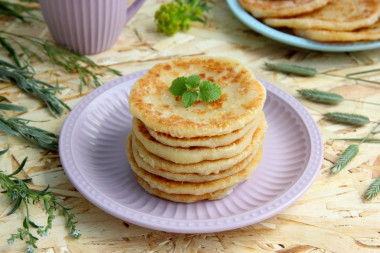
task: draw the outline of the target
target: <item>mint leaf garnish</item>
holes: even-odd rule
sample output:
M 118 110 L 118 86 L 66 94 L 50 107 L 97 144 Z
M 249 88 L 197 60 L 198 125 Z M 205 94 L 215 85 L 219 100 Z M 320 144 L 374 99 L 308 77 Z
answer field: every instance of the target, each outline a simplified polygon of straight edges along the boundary
M 195 91 L 188 91 L 184 92 L 182 96 L 182 100 L 185 106 L 185 108 L 187 108 L 193 104 L 196 100 L 198 96 L 198 93 Z
M 201 101 L 206 102 L 212 102 L 218 100 L 221 96 L 221 88 L 215 83 L 207 80 L 200 82 L 200 77 L 196 75 L 192 75 L 187 77 L 182 76 L 177 78 L 173 80 L 169 90 L 174 96 L 179 97 L 181 96 L 186 109 L 187 108 L 192 105 L 197 99 L 199 97 Z
M 210 81 L 203 81 L 200 83 L 199 90 L 199 97 L 201 101 L 206 102 L 211 102 L 215 101 L 221 97 L 221 90 L 219 86 L 217 84 Z
M 187 78 L 187 79 L 185 83 L 186 87 L 189 89 L 195 89 L 199 87 L 200 81 L 200 77 L 197 75 L 192 75 L 188 77 Z
M 169 89 L 169 90 L 171 93 L 173 95 L 177 97 L 181 97 L 183 94 L 187 89 L 185 84 L 187 79 L 188 78 L 181 76 L 183 77 L 179 77 L 173 80 L 171 85 Z

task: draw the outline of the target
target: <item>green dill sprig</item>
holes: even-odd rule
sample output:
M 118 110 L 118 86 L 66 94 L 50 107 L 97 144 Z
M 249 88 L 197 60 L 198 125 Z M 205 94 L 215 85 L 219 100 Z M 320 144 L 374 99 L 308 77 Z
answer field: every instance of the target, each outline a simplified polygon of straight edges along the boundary
M 39 128 L 27 125 L 31 120 L 20 118 L 10 118 L 8 119 L 4 116 L 0 114 L 0 130 L 10 135 L 16 136 L 20 136 L 32 144 L 50 151 L 58 151 L 58 141 L 59 135 Z
M 30 95 L 35 97 L 45 103 L 49 110 L 52 114 L 60 116 L 62 113 L 64 108 L 70 110 L 70 107 L 67 105 L 57 97 L 56 97 L 55 93 L 61 89 L 40 80 L 33 78 L 33 73 L 28 71 L 24 68 L 20 68 L 16 66 L 6 62 L 0 60 L 0 78 L 2 81 L 11 82 L 15 83 L 17 86 Z
M 70 234 L 75 238 L 79 238 L 81 235 L 80 231 L 76 228 L 76 221 L 74 221 L 75 215 L 70 213 L 70 208 L 67 208 L 60 203 L 58 201 L 52 192 L 48 191 L 49 186 L 40 191 L 32 190 L 28 187 L 27 183 L 31 182 L 31 179 L 22 179 L 15 177 L 19 172 L 23 170 L 27 160 L 27 156 L 19 166 L 16 171 L 8 175 L 0 171 L 0 187 L 3 191 L 1 193 L 6 194 L 12 203 L 13 205 L 12 209 L 7 213 L 8 215 L 12 214 L 23 204 L 25 208 L 25 217 L 21 227 L 17 229 L 17 233 L 12 234 L 8 240 L 8 244 L 13 244 L 17 238 L 25 241 L 28 246 L 26 251 L 30 252 L 34 252 L 34 249 L 37 248 L 37 242 L 39 239 L 32 231 L 36 231 L 39 236 L 43 237 L 47 236 L 49 231 L 52 227 L 54 218 L 55 218 L 54 212 L 59 209 L 61 214 L 67 217 L 67 226 L 70 230 Z M 30 214 L 29 205 L 39 203 L 38 202 L 43 201 L 45 210 L 47 214 L 47 222 L 46 226 L 38 225 L 31 220 Z M 0 151 L 0 155 L 4 154 L 9 150 L 9 146 L 4 150 Z
M 0 16 L 7 16 L 15 18 L 22 21 L 23 22 L 27 22 L 27 19 L 32 19 L 36 20 L 41 21 L 37 16 L 30 12 L 34 10 L 34 9 L 24 5 L 17 3 L 6 1 L 4 1 L 0 0 Z
M 338 123 L 348 124 L 362 126 L 360 125 L 364 125 L 370 122 L 369 118 L 365 116 L 357 114 L 346 113 L 338 112 L 332 112 L 330 113 L 325 113 L 324 116 L 329 120 Z
M 376 105 L 380 105 L 380 104 L 376 103 L 369 102 L 356 100 L 348 99 L 346 99 L 342 96 L 336 93 L 321 91 L 314 89 L 301 89 L 296 91 L 303 97 L 308 100 L 315 102 L 329 104 L 337 104 L 343 101 L 349 101 L 361 103 L 371 104 Z
M 366 82 L 376 84 L 380 84 L 380 82 L 356 77 L 354 77 L 361 74 L 372 73 L 370 72 L 380 71 L 380 69 L 375 69 L 366 71 L 351 73 L 347 74 L 343 76 L 329 73 L 319 72 L 314 68 L 300 66 L 298 65 L 294 65 L 283 63 L 270 63 L 266 62 L 265 65 L 268 69 L 288 74 L 292 74 L 300 76 L 311 77 L 312 77 L 318 74 L 325 75 L 349 79 L 353 80 Z
M 155 19 L 157 23 L 157 30 L 169 36 L 173 35 L 179 31 L 185 31 L 189 30 L 192 21 L 204 23 L 206 22 L 206 18 L 204 13 L 212 8 L 207 4 L 207 0 L 175 0 L 169 3 L 161 5 L 159 9 L 155 13 Z
M 203 102 L 212 102 L 218 100 L 221 96 L 221 88 L 217 84 L 207 80 L 201 82 L 199 75 L 192 75 L 188 77 L 181 76 L 173 80 L 169 90 L 171 94 L 177 97 L 181 97 L 186 109 L 190 106 L 199 98 Z
M 380 190 L 380 177 L 378 177 L 378 178 L 374 180 L 366 190 L 364 196 L 366 200 L 370 200 L 371 199 L 377 195 L 379 194 Z
M 336 163 L 335 163 L 331 169 L 331 171 L 334 175 L 340 171 L 357 155 L 359 151 L 359 145 L 366 141 L 371 135 L 375 133 L 376 128 L 380 125 L 380 121 L 378 121 L 364 139 L 362 139 L 359 144 L 352 144 L 347 147 L 343 152 Z
M 22 65 L 30 67 L 29 60 L 33 58 L 39 61 L 42 61 L 46 58 L 52 63 L 63 68 L 67 73 L 79 75 L 80 85 L 80 93 L 82 90 L 83 86 L 89 84 L 89 80 L 97 87 L 102 84 L 99 77 L 103 75 L 99 72 L 104 70 L 120 76 L 121 74 L 119 71 L 112 68 L 101 66 L 97 64 L 86 56 L 75 53 L 63 46 L 57 44 L 50 40 L 40 38 L 12 33 L 0 30 L 0 33 L 5 40 L 12 40 L 13 44 L 18 46 L 19 49 L 27 58 L 21 58 L 17 56 Z M 12 51 L 17 52 L 15 47 L 11 46 L 11 49 L 4 47 L 11 54 L 12 58 L 16 57 L 12 53 Z

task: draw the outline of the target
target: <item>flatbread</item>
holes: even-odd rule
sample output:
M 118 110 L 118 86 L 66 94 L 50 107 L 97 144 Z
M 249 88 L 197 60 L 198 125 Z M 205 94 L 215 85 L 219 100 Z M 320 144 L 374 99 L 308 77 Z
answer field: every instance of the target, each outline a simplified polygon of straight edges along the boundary
M 330 0 L 269 0 L 238 0 L 243 9 L 250 13 L 257 18 L 269 18 L 288 17 L 302 14 L 311 12 L 322 7 L 326 5 Z
M 380 40 L 380 18 L 376 23 L 368 27 L 356 30 L 351 32 L 349 31 L 337 31 L 321 30 L 311 29 L 307 30 L 301 29 L 294 29 L 295 35 L 309 39 L 317 41 L 328 42 L 351 42 L 369 40 Z
M 221 199 L 232 193 L 234 186 L 223 189 L 210 193 L 202 194 L 202 195 L 180 194 L 170 194 L 159 190 L 154 188 L 151 188 L 149 184 L 140 177 L 139 176 L 135 174 L 137 181 L 142 187 L 148 193 L 161 198 L 164 199 L 176 202 L 193 203 L 202 200 L 216 200 Z
M 174 137 L 164 133 L 157 132 L 153 130 L 148 128 L 149 133 L 154 139 L 163 144 L 174 147 L 207 147 L 211 148 L 228 145 L 241 138 L 248 133 L 251 129 L 256 129 L 260 122 L 263 113 L 261 113 L 260 117 L 257 117 L 251 122 L 242 128 L 227 134 L 215 136 L 208 136 L 189 138 L 180 138 Z
M 333 0 L 322 8 L 310 13 L 290 18 L 267 18 L 263 19 L 263 22 L 268 25 L 274 27 L 284 27 L 300 29 L 318 29 L 340 31 L 351 31 L 374 24 L 378 20 L 380 12 L 380 1 L 376 0 Z
M 139 119 L 149 128 L 155 131 L 165 133 L 175 137 L 184 138 L 190 138 L 202 136 L 211 136 L 227 134 L 243 127 L 253 120 L 261 113 L 266 96 L 266 91 L 264 87 L 254 76 L 251 71 L 236 61 L 226 58 L 202 57 L 194 57 L 190 58 L 183 58 L 156 65 L 137 81 L 130 92 L 129 101 L 130 112 Z M 215 81 L 221 88 L 222 94 L 219 100 L 209 103 L 196 101 L 191 107 L 185 108 L 181 99 L 174 97 L 168 90 L 173 80 L 180 76 L 189 76 L 198 75 L 203 80 Z
M 253 153 L 259 144 L 264 141 L 267 125 L 265 125 L 257 128 L 250 144 L 247 148 L 237 155 L 230 158 L 221 159 L 212 161 L 203 161 L 198 163 L 188 164 L 180 164 L 169 161 L 161 158 L 153 154 L 146 150 L 144 146 L 136 138 L 133 144 L 133 148 L 138 152 L 139 156 L 143 159 L 145 163 L 157 170 L 166 171 L 170 173 L 194 173 L 202 175 L 207 175 L 219 173 L 221 171 L 226 170 L 231 167 L 245 159 L 252 153 Z
M 227 169 L 216 173 L 211 173 L 207 175 L 204 175 L 196 173 L 175 173 L 164 170 L 157 169 L 151 166 L 147 163 L 144 160 L 140 155 L 136 148 L 132 143 L 132 138 L 128 138 L 130 139 L 133 156 L 138 166 L 148 172 L 162 177 L 170 180 L 184 182 L 182 181 L 189 182 L 205 182 L 227 177 L 236 173 L 240 171 L 245 168 L 248 164 L 257 154 L 260 148 L 262 148 L 262 141 L 257 145 L 255 147 L 252 153 L 248 157 Z
M 127 153 L 130 162 L 131 168 L 135 174 L 149 184 L 150 187 L 161 191 L 170 194 L 182 194 L 201 195 L 214 192 L 231 187 L 235 186 L 246 180 L 258 166 L 260 164 L 262 157 L 262 151 L 257 154 L 250 162 L 247 167 L 237 173 L 234 174 L 227 177 L 211 181 L 197 183 L 189 182 L 181 182 L 169 180 L 159 176 L 153 174 L 146 171 L 138 166 L 134 158 L 130 148 L 129 148 Z
M 200 147 L 188 147 L 190 148 L 173 147 L 165 145 L 155 140 L 150 134 L 142 122 L 134 117 L 132 124 L 132 136 L 138 139 L 148 151 L 162 158 L 176 163 L 187 164 L 196 163 L 208 160 L 215 160 L 232 157 L 243 151 L 251 142 L 255 129 L 252 129 L 245 135 L 231 144 L 214 148 Z M 262 119 L 260 124 L 262 125 L 266 124 L 265 119 Z

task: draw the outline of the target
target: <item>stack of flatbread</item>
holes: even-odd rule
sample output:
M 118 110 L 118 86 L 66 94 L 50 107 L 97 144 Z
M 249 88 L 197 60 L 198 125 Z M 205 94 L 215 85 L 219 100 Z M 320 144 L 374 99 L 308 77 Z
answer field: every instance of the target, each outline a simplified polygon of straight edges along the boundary
M 230 59 L 222 58 L 201 57 L 203 58 L 183 58 L 164 63 L 157 64 L 136 82 L 130 93 L 129 100 L 130 112 L 134 115 L 131 133 L 127 141 L 127 152 L 131 167 L 139 184 L 149 193 L 168 200 L 189 203 L 207 199 L 211 200 L 220 199 L 232 192 L 233 188 L 247 179 L 259 164 L 262 158 L 263 150 L 263 143 L 267 126 L 263 111 L 263 107 L 266 96 L 266 90 L 247 68 Z M 221 87 L 222 95 L 218 100 L 209 103 L 197 101 L 191 106 L 186 109 L 180 98 L 173 96 L 169 91 L 172 82 L 176 77 L 198 75 L 201 80 L 209 80 L 216 83 Z
M 241 6 L 255 17 L 261 19 L 267 25 L 278 28 L 283 27 L 290 28 L 295 35 L 313 40 L 327 42 L 348 42 L 368 40 L 380 40 L 380 0 L 238 0 Z

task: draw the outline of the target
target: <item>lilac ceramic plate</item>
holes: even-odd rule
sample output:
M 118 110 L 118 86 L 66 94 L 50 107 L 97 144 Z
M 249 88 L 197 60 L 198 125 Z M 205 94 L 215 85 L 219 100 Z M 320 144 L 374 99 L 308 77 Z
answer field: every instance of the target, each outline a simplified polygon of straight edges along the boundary
M 150 228 L 164 231 L 186 233 L 201 233 L 223 231 L 241 227 L 255 223 L 271 217 L 292 204 L 311 186 L 320 169 L 323 156 L 323 144 L 317 125 L 310 115 L 298 101 L 285 92 L 262 80 L 267 90 L 267 98 L 264 109 L 269 126 L 265 140 L 263 160 L 250 179 L 240 185 L 226 198 L 216 201 L 202 201 L 194 204 L 174 203 L 149 195 L 138 185 L 130 168 L 125 152 L 126 138 L 131 129 L 131 115 L 128 108 L 128 96 L 133 83 L 145 72 L 136 72 L 116 79 L 98 88 L 81 100 L 69 115 L 62 128 L 59 143 L 60 156 L 64 170 L 75 187 L 91 202 L 105 211 L 125 221 Z

